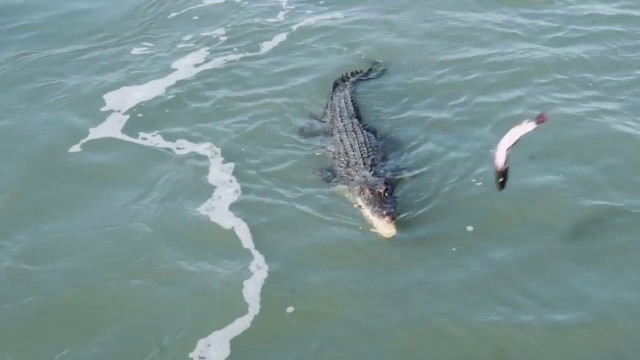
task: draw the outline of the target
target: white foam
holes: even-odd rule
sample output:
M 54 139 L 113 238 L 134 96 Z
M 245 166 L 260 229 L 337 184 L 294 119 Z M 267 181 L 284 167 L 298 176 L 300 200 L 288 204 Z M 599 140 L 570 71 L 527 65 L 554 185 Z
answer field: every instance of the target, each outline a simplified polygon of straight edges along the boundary
M 266 21 L 271 22 L 277 22 L 285 20 L 285 16 L 288 12 L 288 0 L 280 0 L 281 7 L 282 9 L 274 19 L 269 19 Z
M 153 47 L 154 45 L 154 44 L 146 42 L 144 42 L 141 44 L 149 47 Z
M 276 17 L 276 18 L 272 19 L 268 19 L 265 21 L 270 22 L 279 22 L 284 20 L 285 18 L 286 13 L 288 13 L 288 10 L 282 10 L 284 11 L 280 11 Z
M 82 145 L 91 140 L 111 138 L 151 147 L 168 149 L 179 155 L 194 153 L 207 157 L 210 163 L 207 178 L 208 182 L 215 187 L 213 195 L 197 209 L 201 213 L 225 229 L 233 229 L 245 249 L 249 250 L 253 258 L 249 266 L 251 276 L 243 282 L 242 295 L 248 306 L 247 313 L 221 329 L 198 341 L 195 348 L 189 357 L 200 359 L 224 359 L 230 355 L 230 341 L 247 329 L 260 310 L 261 290 L 268 274 L 268 266 L 262 254 L 256 250 L 248 225 L 229 210 L 230 205 L 237 200 L 241 193 L 240 186 L 232 174 L 234 167 L 234 163 L 225 163 L 219 148 L 210 143 L 193 143 L 180 138 L 174 142 L 168 141 L 156 132 L 152 133 L 139 133 L 137 138 L 125 134 L 121 131 L 131 116 L 124 114 L 137 105 L 163 95 L 169 87 L 174 85 L 179 81 L 189 79 L 202 71 L 219 68 L 230 62 L 239 60 L 245 57 L 261 55 L 271 50 L 287 38 L 288 33 L 301 27 L 314 24 L 319 21 L 328 19 L 341 18 L 342 14 L 329 14 L 309 18 L 291 27 L 291 31 L 275 35 L 272 39 L 260 44 L 260 51 L 226 55 L 204 62 L 209 54 L 207 47 L 197 50 L 174 62 L 171 67 L 174 71 L 165 76 L 139 85 L 125 86 L 104 95 L 105 104 L 100 111 L 112 111 L 102 123 L 91 129 L 86 137 L 68 149 L 69 153 L 82 151 Z M 223 0 L 211 0 L 202 5 L 225 2 Z
M 203 0 L 202 4 L 197 5 L 189 7 L 183 10 L 176 12 L 172 13 L 167 17 L 170 18 L 176 16 L 191 10 L 202 7 L 215 4 L 220 4 L 226 2 L 226 0 Z
M 145 54 L 145 53 L 149 53 L 150 51 L 148 47 L 135 47 L 137 48 L 133 48 L 130 53 L 134 55 Z
M 251 252 L 253 259 L 249 266 L 252 275 L 243 282 L 243 296 L 248 305 L 248 312 L 225 327 L 198 341 L 196 348 L 189 356 L 195 358 L 225 359 L 230 353 L 230 341 L 249 327 L 254 317 L 260 312 L 260 293 L 268 274 L 268 266 L 263 256 L 256 249 L 248 225 L 229 210 L 230 205 L 237 200 L 241 193 L 240 185 L 232 174 L 234 167 L 234 163 L 225 163 L 219 148 L 210 143 L 194 143 L 181 139 L 171 142 L 164 139 L 157 133 L 141 133 L 135 138 L 122 133 L 122 128 L 130 116 L 117 112 L 113 112 L 106 121 L 91 131 L 94 139 L 110 137 L 146 146 L 168 149 L 179 155 L 194 153 L 202 155 L 208 158 L 210 164 L 207 181 L 216 188 L 211 197 L 197 209 L 202 214 L 225 229 L 233 229 L 240 240 L 243 247 Z M 75 146 L 69 151 L 80 151 Z
M 67 349 L 63 351 L 55 356 L 54 360 L 56 360 L 60 359 L 71 350 Z
M 226 34 L 226 32 L 224 28 L 218 28 L 218 29 L 208 32 L 201 33 L 202 36 L 221 36 Z
M 291 27 L 294 31 L 301 27 L 306 26 L 312 25 L 320 21 L 334 19 L 343 18 L 343 15 L 339 13 L 332 13 L 334 14 L 329 14 L 313 16 L 306 19 L 299 23 L 294 25 Z
M 260 52 L 262 54 L 267 52 L 271 50 L 281 43 L 285 40 L 286 40 L 288 33 L 282 33 L 275 36 L 270 40 L 262 43 L 261 45 Z
M 287 313 L 291 313 L 296 309 L 292 306 L 290 306 L 286 308 L 286 311 Z
M 466 226 L 466 230 L 469 232 L 473 231 L 474 229 L 474 227 L 470 225 L 468 226 Z
M 226 32 L 224 28 L 219 28 L 213 31 L 201 33 L 202 36 L 210 36 L 217 37 L 220 41 L 224 41 L 228 38 L 224 35 L 226 35 Z

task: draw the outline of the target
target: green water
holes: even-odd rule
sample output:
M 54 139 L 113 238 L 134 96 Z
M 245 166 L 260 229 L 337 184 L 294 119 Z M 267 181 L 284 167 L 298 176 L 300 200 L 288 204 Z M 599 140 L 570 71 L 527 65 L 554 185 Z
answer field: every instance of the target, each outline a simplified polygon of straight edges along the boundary
M 636 274 L 640 244 L 639 148 L 640 3 L 625 1 L 484 0 L 480 1 L 191 1 L 6 1 L 0 3 L 0 162 L 0 359 L 178 359 L 199 358 L 264 359 L 639 359 L 640 279 Z M 410 171 L 396 191 L 399 214 L 397 236 L 390 241 L 378 237 L 348 200 L 317 177 L 313 171 L 327 164 L 323 140 L 299 138 L 296 130 L 324 107 L 334 78 L 346 71 L 363 68 L 373 59 L 384 59 L 390 67 L 383 77 L 360 85 L 356 94 L 364 116 L 379 132 L 393 137 L 402 146 L 390 159 Z M 498 193 L 494 184 L 490 150 L 514 123 L 542 111 L 551 120 L 521 141 L 512 154 L 508 189 Z

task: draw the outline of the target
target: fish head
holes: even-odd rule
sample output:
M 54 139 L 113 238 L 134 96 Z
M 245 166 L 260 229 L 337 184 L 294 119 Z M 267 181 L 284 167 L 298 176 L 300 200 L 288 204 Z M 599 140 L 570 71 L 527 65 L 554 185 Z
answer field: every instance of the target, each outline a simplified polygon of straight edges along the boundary
M 544 123 L 548 120 L 548 116 L 543 112 L 542 112 L 538 114 L 534 120 L 534 122 L 538 125 L 540 125 Z
M 506 186 L 508 178 L 509 172 L 509 167 L 507 166 L 503 168 L 497 168 L 495 169 L 495 173 L 496 185 L 498 189 L 498 191 L 502 191 Z
M 387 238 L 393 237 L 396 233 L 395 221 L 396 219 L 396 208 L 393 190 L 393 186 L 383 179 L 367 179 L 369 180 L 359 182 L 352 188 L 352 194 L 355 198 L 357 204 L 361 209 L 365 217 L 373 227 L 373 231 L 377 232 Z

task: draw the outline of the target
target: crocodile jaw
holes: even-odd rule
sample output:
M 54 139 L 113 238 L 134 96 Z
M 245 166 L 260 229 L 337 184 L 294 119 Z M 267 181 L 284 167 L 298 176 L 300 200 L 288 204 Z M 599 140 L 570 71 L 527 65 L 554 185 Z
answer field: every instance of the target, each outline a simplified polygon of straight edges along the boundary
M 361 210 L 364 216 L 367 220 L 373 227 L 371 230 L 379 234 L 385 238 L 390 238 L 396 235 L 397 230 L 396 229 L 395 222 L 390 222 L 386 219 L 375 216 L 370 209 L 366 207 L 360 199 L 356 199 L 357 205 Z

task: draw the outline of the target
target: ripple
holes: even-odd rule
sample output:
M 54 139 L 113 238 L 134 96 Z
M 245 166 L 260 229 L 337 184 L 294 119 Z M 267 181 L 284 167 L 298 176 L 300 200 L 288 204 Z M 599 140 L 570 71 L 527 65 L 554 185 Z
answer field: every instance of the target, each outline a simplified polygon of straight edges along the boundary
M 156 0 L 130 6 L 68 5 L 102 10 L 90 16 L 55 5 L 36 8 L 32 17 L 18 11 L 23 4 L 0 5 L 7 19 L 19 19 L 0 26 L 6 32 L 0 69 L 10 91 L 0 101 L 7 111 L 2 123 L 6 134 L 21 135 L 40 161 L 24 158 L 20 146 L 7 153 L 9 184 L 19 172 L 54 185 L 52 167 L 79 175 L 58 178 L 69 192 L 55 198 L 56 210 L 51 216 L 39 205 L 47 202 L 46 192 L 14 196 L 2 210 L 11 219 L 33 219 L 29 233 L 6 223 L 20 234 L 8 244 L 0 242 L 0 269 L 43 279 L 58 290 L 14 281 L 11 307 L 26 299 L 29 308 L 10 310 L 9 337 L 44 336 L 15 323 L 52 306 L 52 295 L 79 287 L 68 278 L 51 281 L 47 262 L 28 262 L 17 256 L 28 250 L 52 258 L 52 248 L 32 245 L 57 222 L 85 226 L 95 218 L 89 209 L 107 217 L 106 223 L 132 220 L 99 208 L 87 208 L 85 217 L 65 214 L 65 203 L 75 200 L 128 208 L 155 222 L 137 228 L 158 243 L 155 226 L 177 228 L 168 238 L 180 247 L 192 245 L 193 224 L 202 224 L 203 211 L 227 216 L 224 206 L 237 218 L 216 218 L 224 227 L 245 222 L 238 235 L 204 219 L 203 237 L 215 240 L 212 252 L 194 260 L 164 249 L 160 266 L 151 261 L 157 253 L 145 248 L 132 256 L 131 270 L 157 272 L 163 281 L 127 279 L 107 281 L 120 295 L 128 290 L 155 295 L 159 286 L 183 295 L 198 277 L 187 320 L 159 325 L 146 321 L 136 332 L 165 339 L 152 356 L 179 357 L 185 342 L 194 341 L 217 329 L 208 340 L 221 346 L 219 354 L 227 354 L 241 333 L 252 346 L 233 347 L 234 357 L 249 358 L 257 352 L 331 356 L 352 355 L 354 346 L 370 357 L 393 354 L 396 347 L 416 352 L 432 349 L 436 358 L 488 357 L 459 346 L 440 346 L 453 336 L 475 339 L 467 348 L 502 337 L 513 357 L 534 342 L 549 344 L 578 328 L 589 335 L 573 342 L 574 356 L 541 350 L 539 357 L 579 358 L 578 352 L 601 358 L 613 323 L 629 324 L 628 315 L 639 297 L 632 267 L 637 250 L 633 226 L 638 206 L 635 152 L 639 131 L 637 98 L 638 8 L 633 2 L 599 3 L 538 1 L 458 2 L 384 2 L 361 4 L 279 1 L 257 2 L 227 1 L 216 6 L 197 0 L 169 4 Z M 328 163 L 322 139 L 301 139 L 296 132 L 311 112 L 321 112 L 336 74 L 363 65 L 371 57 L 391 60 L 387 76 L 358 88 L 357 96 L 369 121 L 401 144 L 391 160 L 408 168 L 407 177 L 396 189 L 399 211 L 398 242 L 377 242 L 348 200 L 312 173 Z M 525 140 L 513 155 L 513 171 L 507 191 L 495 191 L 489 151 L 511 123 L 547 109 L 553 122 L 544 132 Z M 238 293 L 255 259 L 235 237 L 247 236 L 249 230 L 276 273 L 267 292 Z M 150 352 L 118 337 L 128 320 L 120 318 L 97 341 L 66 346 L 79 353 L 114 351 L 115 358 Z M 112 259 L 127 256 L 120 248 L 106 254 L 102 245 L 64 264 L 65 270 L 84 268 L 97 258 L 107 259 L 100 273 L 109 273 Z M 27 357 L 54 357 L 67 349 L 42 342 Z M 56 154 L 84 136 L 83 153 L 56 162 Z M 104 182 L 126 172 L 153 180 L 142 188 L 130 175 L 114 185 Z M 131 234 L 105 231 L 80 235 L 88 239 L 126 238 Z M 613 333 L 622 346 L 632 347 L 634 327 Z M 217 302 L 218 281 L 228 283 L 227 302 Z M 274 340 L 266 344 L 260 336 L 268 322 Z M 369 321 L 374 318 L 398 330 L 394 335 Z M 178 219 L 165 224 L 168 209 L 178 210 Z M 310 16 L 343 14 L 342 18 L 305 20 Z M 404 294 L 400 311 L 379 311 L 397 305 L 399 293 Z M 254 329 L 247 332 L 233 318 L 247 314 L 240 321 Z M 184 300 L 177 295 L 170 308 L 179 309 Z M 286 299 L 287 290 L 297 289 L 297 299 Z M 370 326 L 363 336 L 344 337 Z M 71 195 L 80 186 L 85 201 Z M 49 147 L 40 146 L 43 138 L 57 143 Z M 221 181 L 216 185 L 204 180 L 207 175 Z M 236 253 L 225 253 L 225 246 L 235 246 Z M 296 311 L 288 316 L 284 310 L 291 305 Z M 147 309 L 163 309 L 160 301 Z M 60 252 L 71 248 L 59 241 Z M 106 116 L 96 120 L 101 106 Z
M 244 282 L 243 295 L 248 305 L 247 313 L 222 329 L 215 331 L 205 338 L 201 339 L 190 356 L 202 358 L 226 358 L 230 353 L 230 341 L 248 328 L 260 309 L 260 292 L 267 275 L 268 267 L 262 254 L 256 250 L 248 225 L 229 210 L 229 206 L 240 196 L 240 187 L 232 173 L 235 164 L 224 164 L 219 148 L 210 143 L 197 144 L 181 139 L 171 142 L 167 141 L 156 132 L 150 133 L 140 133 L 137 138 L 131 137 L 122 132 L 124 127 L 130 116 L 124 114 L 137 105 L 165 94 L 166 90 L 178 82 L 188 79 L 203 71 L 219 68 L 231 61 L 237 61 L 245 57 L 265 54 L 286 40 L 290 32 L 296 31 L 300 27 L 312 25 L 319 21 L 342 17 L 339 13 L 309 17 L 292 26 L 288 32 L 279 33 L 271 39 L 261 43 L 256 53 L 239 53 L 224 56 L 205 62 L 208 52 L 208 48 L 203 48 L 173 62 L 170 67 L 175 71 L 163 78 L 159 78 L 138 86 L 125 86 L 104 95 L 105 105 L 101 110 L 112 112 L 103 123 L 91 129 L 88 136 L 70 148 L 68 152 L 79 152 L 85 142 L 103 138 L 113 138 L 146 146 L 169 149 L 179 155 L 189 154 L 193 152 L 207 157 L 210 163 L 207 181 L 215 187 L 212 197 L 198 208 L 200 212 L 226 229 L 233 229 L 244 247 L 254 256 L 249 266 L 252 276 Z

